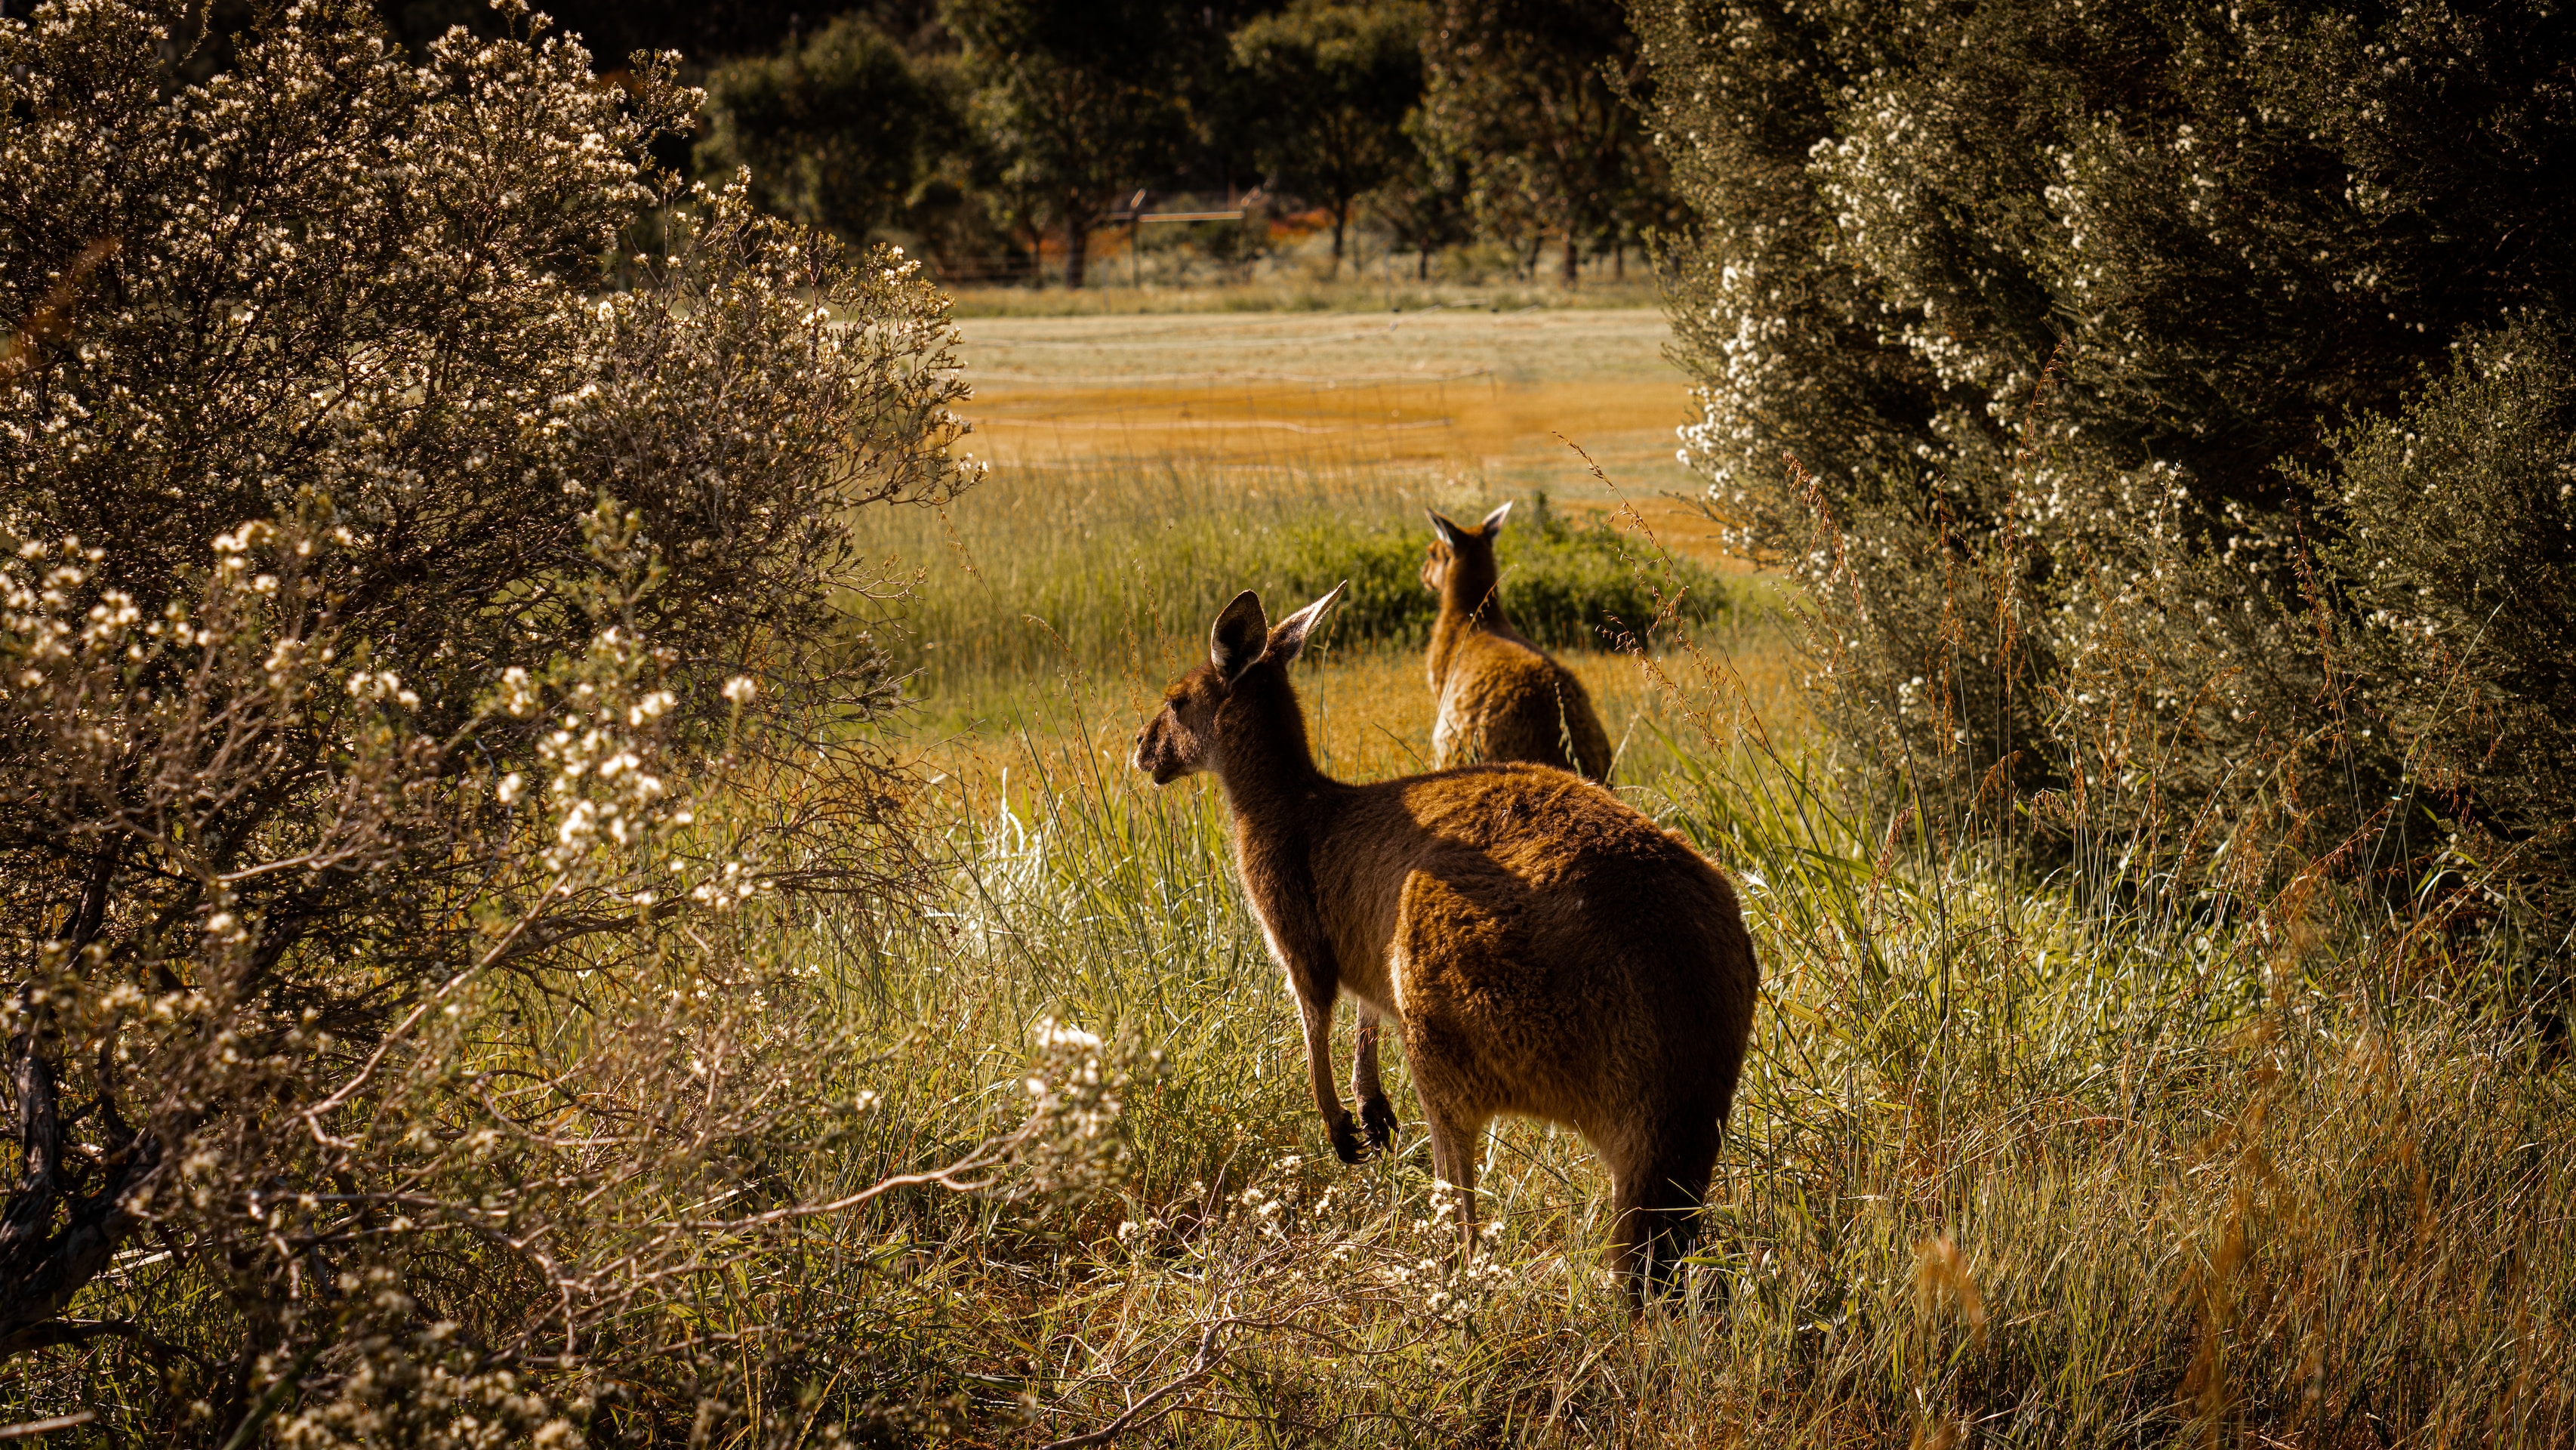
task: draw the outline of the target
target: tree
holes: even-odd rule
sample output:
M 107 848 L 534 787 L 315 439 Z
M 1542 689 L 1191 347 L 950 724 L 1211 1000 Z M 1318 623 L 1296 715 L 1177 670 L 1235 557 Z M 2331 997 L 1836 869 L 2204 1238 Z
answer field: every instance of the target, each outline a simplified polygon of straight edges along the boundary
M 949 497 L 974 477 L 948 458 L 960 397 L 944 300 L 891 253 L 860 255 L 652 171 L 646 147 L 697 109 L 663 60 L 608 89 L 579 47 L 531 32 L 434 42 L 416 64 L 346 0 L 271 12 L 203 85 L 173 84 L 162 57 L 188 45 L 149 10 L 88 2 L 0 20 L 0 476 L 0 1024 L 18 1158 L 0 1221 L 0 1359 L 96 1339 L 161 1359 L 167 1396 L 202 1399 L 240 1442 L 292 1392 L 302 1416 L 439 1417 L 491 1397 L 490 1433 L 526 1437 L 551 1413 L 524 1374 L 691 1377 L 694 1301 L 776 1225 L 707 1220 L 700 1203 L 802 1212 L 802 1190 L 767 1167 L 769 1135 L 826 1136 L 849 1095 L 816 994 L 760 955 L 763 901 L 838 899 L 863 919 L 915 880 L 901 778 L 867 742 L 894 690 L 881 656 L 843 624 L 835 599 L 870 582 L 847 527 L 856 508 Z M 101 1271 L 147 1237 L 161 1268 L 104 1282 Z
M 1004 182 L 1045 196 L 1066 244 L 1066 285 L 1084 286 L 1089 234 L 1119 196 L 1166 166 L 1187 134 L 1190 116 L 1182 95 L 1183 36 L 1160 0 L 1107 0 L 1100 5 L 1068 6 L 1037 0 L 949 0 L 942 17 L 963 46 L 963 60 L 974 87 L 971 113 L 1004 161 Z
M 2326 642 L 2342 606 L 2317 561 L 2337 525 L 2317 496 L 2342 420 L 2390 415 L 2438 362 L 2504 318 L 2560 318 L 2576 295 L 2576 199 L 2552 180 L 2576 164 L 2576 94 L 2563 85 L 2571 21 L 2548 6 L 2093 6 L 2065 0 L 1822 6 L 1728 0 L 1639 7 L 1655 88 L 1654 129 L 1697 220 L 1671 259 L 1676 339 L 1704 388 L 1684 452 L 1745 544 L 1810 571 L 1850 728 L 1868 732 L 1974 800 L 1991 777 L 2081 794 L 2094 818 L 2150 839 L 2165 812 L 2208 810 L 2189 838 L 2209 869 L 2263 873 L 2269 852 L 2324 849 L 2372 818 L 2407 765 Z
M 845 15 L 775 54 L 729 62 L 710 72 L 706 84 L 709 131 L 696 152 L 700 171 L 728 177 L 740 168 L 749 170 L 753 194 L 765 208 L 858 242 L 902 217 L 938 146 L 955 130 L 942 89 L 918 75 L 912 58 L 864 15 Z
M 1448 151 L 1465 160 L 1475 209 L 1489 230 L 1518 235 L 1550 234 L 1563 239 L 1561 278 L 1570 287 L 1578 279 L 1581 245 L 1609 231 L 1622 204 L 1622 188 L 1638 169 L 1647 134 L 1628 94 L 1649 80 L 1640 50 L 1618 7 L 1595 0 L 1441 0 L 1425 35 L 1425 122 Z
M 1413 149 L 1402 127 L 1421 95 L 1421 11 L 1411 4 L 1356 6 L 1325 0 L 1298 0 L 1285 12 L 1252 20 L 1233 34 L 1233 56 L 1253 94 L 1267 101 L 1268 124 L 1255 133 L 1256 155 L 1275 183 L 1323 201 L 1333 217 L 1332 264 L 1337 276 L 1354 201 L 1398 172 Z
M 1442 149 L 1440 139 L 1425 123 L 1423 111 L 1418 106 L 1407 116 L 1403 129 L 1407 145 L 1392 173 L 1367 198 L 1372 212 L 1388 227 L 1398 248 L 1417 253 L 1417 278 L 1427 280 L 1434 251 L 1471 240 L 1473 216 L 1464 161 Z

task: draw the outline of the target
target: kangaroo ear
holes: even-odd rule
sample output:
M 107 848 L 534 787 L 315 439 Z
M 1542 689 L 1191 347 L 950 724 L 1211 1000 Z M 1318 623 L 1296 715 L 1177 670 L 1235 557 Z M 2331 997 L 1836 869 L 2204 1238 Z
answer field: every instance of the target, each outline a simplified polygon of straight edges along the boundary
M 1426 509 L 1425 513 L 1432 525 L 1436 535 L 1442 542 L 1455 549 L 1466 532 L 1456 524 L 1434 511 Z
M 1489 538 L 1495 535 L 1503 525 L 1513 505 L 1509 502 L 1505 502 L 1485 516 L 1479 527 L 1480 533 Z
M 1236 596 L 1220 614 L 1210 633 L 1210 661 L 1221 677 L 1230 681 L 1262 656 L 1269 637 L 1263 608 L 1256 593 L 1247 589 Z
M 1326 611 L 1334 604 L 1347 585 L 1347 579 L 1323 596 L 1281 622 L 1269 637 L 1269 654 L 1285 665 L 1298 657 L 1310 633 Z

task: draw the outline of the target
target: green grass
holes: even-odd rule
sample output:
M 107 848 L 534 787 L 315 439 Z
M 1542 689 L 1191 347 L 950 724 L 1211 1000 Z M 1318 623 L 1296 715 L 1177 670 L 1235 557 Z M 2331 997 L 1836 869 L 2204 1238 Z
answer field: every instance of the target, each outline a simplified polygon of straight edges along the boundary
M 1168 678 L 1234 592 L 1255 588 L 1276 616 L 1348 580 L 1333 637 L 1347 646 L 1419 648 L 1437 611 L 1418 577 L 1430 533 L 1422 506 L 1490 508 L 1486 496 L 1446 479 L 1274 466 L 1218 471 L 1165 461 L 1001 470 L 954 510 L 872 514 L 866 544 L 912 574 L 912 592 L 886 615 L 878 635 L 913 676 L 914 693 L 940 710 L 1074 669 Z M 1552 648 L 1601 648 L 1621 630 L 1642 630 L 1666 600 L 1687 624 L 1708 626 L 1734 606 L 1742 587 L 1691 561 L 1654 558 L 1644 544 L 1603 522 L 1572 524 L 1538 496 L 1524 501 L 1500 545 L 1504 596 L 1521 628 Z
M 1221 805 L 1205 783 L 1155 793 L 1084 744 L 1089 722 L 1032 720 L 1018 737 L 1007 794 L 955 805 L 947 829 L 958 863 L 946 911 L 888 946 L 873 995 L 887 1032 L 926 1023 L 929 1043 L 886 1072 L 915 1120 L 877 1171 L 945 1152 L 1043 1015 L 1160 1047 L 1167 1068 L 1129 1112 L 1133 1158 L 1113 1191 L 1082 1204 L 1001 1213 L 962 1199 L 918 1199 L 817 1228 L 811 1254 L 914 1245 L 903 1276 L 856 1273 L 816 1286 L 817 1305 L 870 1327 L 849 1349 L 875 1376 L 836 1394 L 937 1399 L 962 1443 L 1005 1445 L 1095 1429 L 1186 1371 L 1213 1331 L 1219 1359 L 1140 1444 L 1876 1444 L 1956 1434 L 2026 1446 L 2273 1438 L 2290 1444 L 2558 1443 L 2576 1415 L 2570 1074 L 2539 1070 L 2530 1040 L 2431 989 L 2371 1004 L 2363 986 L 2401 963 L 2355 949 L 2335 906 L 2316 900 L 2304 931 L 2085 917 L 2065 893 L 1984 875 L 1963 856 L 1922 860 L 1859 831 L 1813 772 L 1755 751 L 1711 748 L 1630 796 L 1694 837 L 1742 880 L 1766 975 L 1756 1039 L 1689 1294 L 1634 1321 L 1593 1259 L 1603 1239 L 1604 1183 L 1572 1134 L 1518 1122 L 1487 1147 L 1488 1260 L 1466 1273 L 1445 1262 L 1418 1120 L 1392 1163 L 1335 1166 L 1307 1107 L 1294 1011 L 1232 884 Z

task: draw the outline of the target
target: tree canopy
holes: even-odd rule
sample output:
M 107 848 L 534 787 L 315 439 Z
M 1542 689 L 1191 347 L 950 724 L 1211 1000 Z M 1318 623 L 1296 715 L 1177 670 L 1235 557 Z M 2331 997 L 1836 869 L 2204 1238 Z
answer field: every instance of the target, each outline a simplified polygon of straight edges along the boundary
M 1647 78 L 1636 40 L 1619 10 L 1581 0 L 1442 0 L 1425 31 L 1426 123 L 1466 165 L 1474 207 L 1489 227 L 1509 234 L 1560 238 L 1562 277 L 1574 282 L 1582 247 L 1588 240 L 1613 233 L 1647 149 L 1644 128 L 1627 92 Z
M 1255 133 L 1255 156 L 1280 184 L 1323 201 L 1333 216 L 1332 260 L 1338 272 L 1353 205 L 1362 195 L 1387 183 L 1401 172 L 1413 143 L 1403 127 L 1419 102 L 1423 83 L 1420 47 L 1423 14 L 1409 4 L 1352 5 L 1323 0 L 1298 0 L 1284 12 L 1251 20 L 1233 33 L 1232 54 L 1267 121 Z

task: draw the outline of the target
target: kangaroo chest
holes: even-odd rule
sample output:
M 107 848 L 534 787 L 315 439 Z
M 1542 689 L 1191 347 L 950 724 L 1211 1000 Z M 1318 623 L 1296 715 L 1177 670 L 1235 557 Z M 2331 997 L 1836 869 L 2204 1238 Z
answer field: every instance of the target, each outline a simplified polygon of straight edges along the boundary
M 1270 953 L 1302 1000 L 1348 993 L 1385 1013 L 1393 1010 L 1386 954 L 1394 923 L 1378 893 L 1359 888 L 1344 869 L 1364 847 L 1325 841 L 1292 846 L 1248 841 L 1238 836 L 1235 853 L 1240 877 Z

